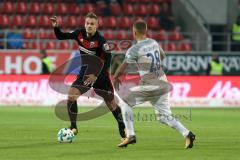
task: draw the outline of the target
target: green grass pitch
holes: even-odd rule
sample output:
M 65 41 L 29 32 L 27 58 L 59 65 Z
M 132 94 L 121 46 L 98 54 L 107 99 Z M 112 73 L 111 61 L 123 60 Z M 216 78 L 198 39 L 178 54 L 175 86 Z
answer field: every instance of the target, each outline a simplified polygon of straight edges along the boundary
M 78 123 L 79 133 L 73 143 L 69 144 L 62 144 L 57 142 L 57 133 L 59 129 L 68 126 L 68 122 L 61 121 L 54 115 L 54 108 L 26 107 L 0 107 L 0 160 L 7 160 L 72 160 L 120 160 L 124 159 L 143 160 L 157 159 L 168 160 L 181 160 L 185 159 L 190 160 L 233 160 L 240 159 L 240 108 L 234 108 L 225 109 L 221 108 L 207 109 L 199 108 L 191 110 L 191 116 L 189 116 L 190 110 L 186 108 L 180 109 L 173 109 L 174 115 L 184 115 L 180 120 L 198 136 L 193 150 L 184 150 L 184 140 L 181 135 L 174 130 L 157 122 L 157 121 L 144 118 L 144 113 L 153 114 L 153 108 L 135 108 L 134 113 L 143 116 L 136 119 L 135 126 L 137 137 L 137 144 L 131 145 L 125 149 L 120 149 L 116 147 L 120 140 L 117 129 L 116 123 L 110 113 L 98 118 L 88 121 Z M 79 108 L 83 113 L 88 108 Z

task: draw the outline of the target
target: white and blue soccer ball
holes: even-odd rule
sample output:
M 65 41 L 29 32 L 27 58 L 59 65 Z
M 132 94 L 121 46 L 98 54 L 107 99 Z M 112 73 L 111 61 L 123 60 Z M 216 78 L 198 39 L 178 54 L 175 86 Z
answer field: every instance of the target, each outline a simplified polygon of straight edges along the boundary
M 67 128 L 64 128 L 60 129 L 57 136 L 58 136 L 58 141 L 61 143 L 71 143 L 72 142 L 74 138 L 74 134 L 73 131 Z

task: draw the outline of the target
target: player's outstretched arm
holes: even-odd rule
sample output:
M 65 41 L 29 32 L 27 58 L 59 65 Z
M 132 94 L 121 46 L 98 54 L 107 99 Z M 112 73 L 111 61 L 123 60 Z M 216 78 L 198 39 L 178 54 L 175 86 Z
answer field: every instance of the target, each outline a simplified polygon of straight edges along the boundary
M 70 39 L 77 39 L 77 37 L 80 31 L 78 30 L 76 30 L 72 32 L 66 32 L 66 33 L 61 31 L 60 27 L 59 26 L 59 22 L 57 16 L 54 16 L 50 17 L 50 19 L 52 23 L 52 27 L 54 27 L 54 31 L 57 38 L 57 39 L 61 40 Z

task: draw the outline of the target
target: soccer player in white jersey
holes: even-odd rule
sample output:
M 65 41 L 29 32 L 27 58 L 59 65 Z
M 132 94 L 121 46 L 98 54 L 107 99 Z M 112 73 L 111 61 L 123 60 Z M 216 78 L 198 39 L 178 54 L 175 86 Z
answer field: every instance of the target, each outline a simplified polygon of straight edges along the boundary
M 126 96 L 126 98 L 123 98 L 123 103 L 121 104 L 121 108 L 124 122 L 126 127 L 126 132 L 127 136 L 117 147 L 125 147 L 129 144 L 136 143 L 136 138 L 134 130 L 133 121 L 133 114 L 132 107 L 138 104 L 148 101 L 153 105 L 157 116 L 157 118 L 160 122 L 165 124 L 172 128 L 176 129 L 186 140 L 185 144 L 185 148 L 192 148 L 195 139 L 195 135 L 190 131 L 183 126 L 180 121 L 173 117 L 170 109 L 169 100 L 169 93 L 171 86 L 167 81 L 167 79 L 164 73 L 161 69 L 161 62 L 165 57 L 165 53 L 156 41 L 150 38 L 147 38 L 147 26 L 146 22 L 142 20 L 137 20 L 133 25 L 133 33 L 134 39 L 138 42 L 130 48 L 129 48 L 126 54 L 124 62 L 120 66 L 115 73 L 113 77 L 113 82 L 116 89 L 119 89 L 119 85 L 121 84 L 120 78 L 123 74 L 128 65 L 135 62 L 137 64 L 139 73 L 141 78 L 139 85 L 130 89 L 131 94 Z

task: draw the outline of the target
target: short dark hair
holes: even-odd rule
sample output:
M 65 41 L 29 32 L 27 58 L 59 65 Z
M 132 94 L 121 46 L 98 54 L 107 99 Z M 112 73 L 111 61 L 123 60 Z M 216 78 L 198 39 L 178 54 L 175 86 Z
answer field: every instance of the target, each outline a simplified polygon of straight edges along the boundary
M 138 20 L 134 22 L 133 26 L 136 30 L 138 33 L 142 34 L 146 34 L 147 28 L 147 23 L 143 20 Z
M 96 14 L 92 12 L 90 12 L 85 16 L 85 20 L 87 18 L 93 18 L 97 20 L 98 20 L 98 18 Z

